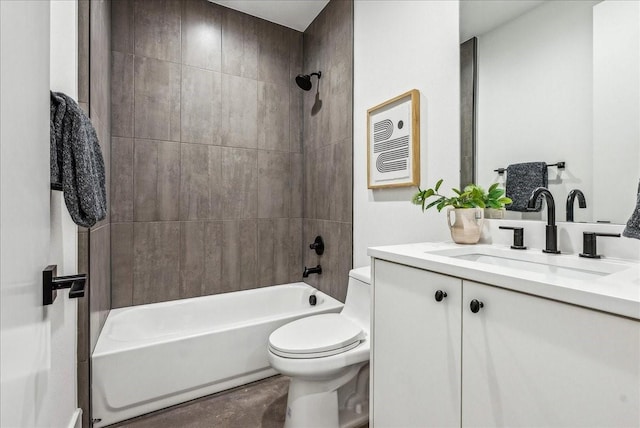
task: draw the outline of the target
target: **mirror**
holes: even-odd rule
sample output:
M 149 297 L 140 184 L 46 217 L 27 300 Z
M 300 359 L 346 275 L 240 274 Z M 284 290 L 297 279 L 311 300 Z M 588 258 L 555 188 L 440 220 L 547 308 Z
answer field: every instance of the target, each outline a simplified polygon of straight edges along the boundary
M 542 161 L 550 165 L 565 161 L 565 168 L 548 167 L 548 186 L 556 202 L 556 219 L 565 220 L 565 204 L 571 189 L 580 189 L 586 197 L 587 208 L 581 209 L 574 203 L 575 222 L 597 222 L 626 223 L 634 208 L 640 177 L 640 2 L 608 0 L 600 1 L 488 1 L 462 0 L 460 8 L 460 25 L 461 43 L 475 36 L 477 40 L 474 93 L 462 98 L 464 116 L 465 100 L 473 100 L 473 125 L 462 123 L 463 138 L 461 176 L 473 166 L 475 183 L 486 186 L 496 181 L 504 185 L 508 177 L 495 171 L 514 163 Z M 538 220 L 546 218 L 546 209 L 532 213 L 507 211 L 505 218 Z M 468 147 L 474 139 L 464 130 L 475 131 L 475 147 Z M 470 153 L 473 160 L 465 162 L 465 155 Z M 461 61 L 475 56 L 462 54 Z M 462 64 L 461 79 L 465 78 Z

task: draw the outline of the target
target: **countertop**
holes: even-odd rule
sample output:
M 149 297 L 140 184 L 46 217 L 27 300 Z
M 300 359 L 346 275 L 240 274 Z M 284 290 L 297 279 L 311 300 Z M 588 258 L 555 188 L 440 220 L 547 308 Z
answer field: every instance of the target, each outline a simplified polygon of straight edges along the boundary
M 489 245 L 461 245 L 450 242 L 422 243 L 367 248 L 367 254 L 372 257 L 477 282 L 483 283 L 507 289 L 640 320 L 640 262 L 636 261 L 609 258 L 602 260 L 593 260 L 579 259 L 577 254 L 548 255 L 549 258 L 560 258 L 563 262 L 586 265 L 591 264 L 595 266 L 602 262 L 612 265 L 618 265 L 619 271 L 608 275 L 589 280 L 568 278 L 518 269 L 481 263 L 430 253 L 429 251 L 451 250 L 458 248 L 473 248 L 478 251 L 488 248 L 500 249 L 500 251 L 516 251 L 519 257 L 525 257 L 540 258 L 541 249 L 509 250 L 509 246 Z

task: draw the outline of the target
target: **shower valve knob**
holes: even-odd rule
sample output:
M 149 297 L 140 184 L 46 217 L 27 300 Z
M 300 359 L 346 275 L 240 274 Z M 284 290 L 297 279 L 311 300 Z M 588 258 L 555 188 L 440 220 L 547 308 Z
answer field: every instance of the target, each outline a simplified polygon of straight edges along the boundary
M 316 236 L 314 242 L 309 245 L 309 248 L 315 251 L 317 255 L 322 255 L 324 252 L 324 244 L 323 240 L 321 236 Z

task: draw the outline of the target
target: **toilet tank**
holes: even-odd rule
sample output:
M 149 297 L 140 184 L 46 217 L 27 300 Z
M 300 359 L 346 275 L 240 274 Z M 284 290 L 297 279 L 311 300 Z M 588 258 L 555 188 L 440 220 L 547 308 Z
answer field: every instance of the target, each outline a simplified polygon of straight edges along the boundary
M 369 266 L 351 270 L 349 274 L 349 278 L 347 294 L 344 307 L 341 313 L 359 324 L 368 334 L 370 326 L 370 286 L 371 268 Z

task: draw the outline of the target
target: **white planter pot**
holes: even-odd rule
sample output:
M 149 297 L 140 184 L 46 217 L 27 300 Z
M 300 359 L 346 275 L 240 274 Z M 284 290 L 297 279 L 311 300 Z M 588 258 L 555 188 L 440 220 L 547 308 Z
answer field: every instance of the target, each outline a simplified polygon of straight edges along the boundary
M 484 220 L 484 209 L 480 208 L 449 208 L 447 212 L 447 219 L 453 241 L 460 244 L 475 244 L 479 241 Z M 450 219 L 453 212 L 454 220 Z

